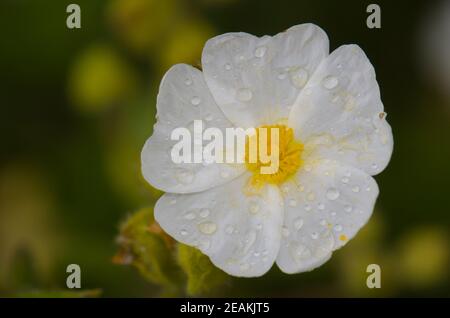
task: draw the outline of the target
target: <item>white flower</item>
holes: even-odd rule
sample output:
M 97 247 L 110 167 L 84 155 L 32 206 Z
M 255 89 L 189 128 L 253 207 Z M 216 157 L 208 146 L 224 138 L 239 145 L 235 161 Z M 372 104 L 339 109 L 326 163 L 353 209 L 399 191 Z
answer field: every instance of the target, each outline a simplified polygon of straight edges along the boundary
M 180 242 L 197 247 L 217 266 L 231 275 L 250 277 L 264 275 L 275 262 L 286 274 L 309 271 L 325 263 L 334 251 L 351 239 L 368 220 L 373 210 L 378 193 L 377 184 L 371 176 L 381 172 L 386 166 L 392 153 L 393 143 L 391 128 L 386 121 L 374 69 L 364 53 L 357 45 L 343 45 L 329 55 L 329 41 L 324 31 L 314 24 L 301 24 L 275 36 L 256 37 L 245 33 L 228 33 L 208 40 L 202 54 L 203 72 L 188 65 L 175 65 L 167 72 L 162 81 L 157 101 L 157 123 L 142 152 L 142 169 L 145 180 L 167 193 L 155 205 L 155 218 L 164 230 Z M 276 125 L 281 128 L 280 139 L 280 176 L 261 175 L 248 164 L 174 164 L 170 158 L 170 151 L 175 142 L 170 140 L 170 132 L 177 127 L 189 127 L 195 119 L 202 119 L 209 125 L 223 129 L 234 126 L 243 128 Z

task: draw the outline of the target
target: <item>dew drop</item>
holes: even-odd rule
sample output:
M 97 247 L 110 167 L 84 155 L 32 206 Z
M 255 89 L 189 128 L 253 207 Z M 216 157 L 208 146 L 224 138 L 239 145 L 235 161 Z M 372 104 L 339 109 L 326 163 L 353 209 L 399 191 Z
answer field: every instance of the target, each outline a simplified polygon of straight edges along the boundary
M 279 72 L 277 76 L 278 79 L 281 80 L 285 79 L 287 77 L 287 73 L 283 70 L 279 71 Z
M 311 206 L 308 204 L 306 204 L 304 208 L 306 212 L 307 211 L 311 211 Z
M 204 234 L 210 235 L 214 233 L 217 229 L 217 225 L 215 223 L 211 222 L 205 222 L 198 224 L 198 229 Z
M 225 70 L 227 70 L 227 71 L 231 70 L 232 67 L 230 63 L 226 63 L 224 66 Z
M 187 230 L 183 229 L 180 231 L 180 233 L 182 236 L 186 236 L 188 234 Z
M 186 78 L 184 82 L 186 86 L 188 86 L 192 85 L 192 80 L 190 78 Z
M 237 93 L 237 97 L 239 100 L 244 102 L 249 101 L 251 100 L 253 95 L 250 89 L 246 88 L 240 88 Z
M 231 235 L 234 231 L 234 227 L 231 225 L 227 225 L 225 229 L 225 233 L 229 235 Z
M 284 237 L 288 237 L 290 233 L 289 229 L 287 227 L 283 226 L 282 229 L 282 234 Z
M 335 188 L 329 188 L 326 193 L 326 195 L 327 199 L 332 200 L 332 201 L 337 199 L 338 198 L 340 194 L 338 190 Z
M 209 216 L 210 214 L 210 210 L 208 208 L 204 208 L 200 210 L 199 213 L 200 217 L 205 218 Z
M 251 214 L 255 214 L 258 213 L 259 209 L 259 204 L 254 202 L 252 202 L 249 206 L 249 211 Z
M 198 106 L 201 102 L 201 101 L 200 97 L 196 96 L 194 96 L 191 100 L 191 104 L 194 106 Z
M 300 88 L 304 87 L 308 79 L 308 73 L 305 69 L 301 68 L 297 69 L 291 73 L 291 82 L 295 87 Z
M 347 184 L 349 182 L 349 178 L 348 177 L 344 177 L 341 179 L 342 183 Z
M 294 220 L 294 227 L 296 230 L 300 230 L 302 227 L 304 223 L 303 219 L 299 218 L 298 218 Z
M 210 113 L 209 113 L 205 115 L 205 120 L 207 121 L 211 121 L 213 119 L 213 115 Z
M 298 246 L 295 246 L 294 251 L 294 255 L 297 257 L 295 258 L 305 259 L 309 258 L 311 256 L 311 252 L 309 248 L 302 244 L 298 244 Z
M 189 184 L 193 182 L 194 178 L 194 174 L 192 171 L 188 170 L 183 170 L 178 172 L 176 177 L 179 182 L 183 184 Z
M 334 226 L 334 230 L 338 232 L 342 231 L 343 228 L 342 225 L 337 224 L 337 225 Z
M 350 213 L 353 209 L 354 208 L 350 205 L 346 205 L 344 208 L 344 210 L 348 213 Z
M 331 89 L 335 88 L 338 84 L 338 79 L 334 76 L 328 76 L 324 78 L 322 82 L 323 86 L 327 89 Z
M 358 193 L 360 191 L 360 187 L 358 186 L 354 186 L 352 189 L 353 192 Z
M 294 199 L 290 199 L 289 202 L 289 206 L 293 207 L 297 206 L 297 201 Z
M 288 185 L 284 185 L 282 186 L 282 190 L 284 193 L 288 193 L 290 189 Z
M 317 232 L 313 232 L 312 234 L 311 232 L 311 238 L 315 240 L 318 239 L 319 235 Z
M 196 217 L 195 213 L 191 212 L 187 212 L 184 216 L 185 219 L 188 220 L 192 220 L 196 218 Z
M 325 206 L 323 203 L 319 203 L 318 205 L 318 209 L 320 210 L 324 210 Z
M 262 58 L 265 54 L 267 50 L 268 49 L 264 46 L 259 46 L 261 47 L 256 48 L 254 53 L 255 57 L 260 58 Z

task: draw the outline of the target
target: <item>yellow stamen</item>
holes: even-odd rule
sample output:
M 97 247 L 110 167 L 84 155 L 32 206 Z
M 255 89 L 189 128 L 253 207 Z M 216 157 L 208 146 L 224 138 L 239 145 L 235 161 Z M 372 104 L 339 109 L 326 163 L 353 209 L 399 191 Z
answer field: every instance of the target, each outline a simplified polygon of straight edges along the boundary
M 301 166 L 303 162 L 301 157 L 304 147 L 302 143 L 295 139 L 293 129 L 283 125 L 264 125 L 256 128 L 256 134 L 248 138 L 246 145 L 245 161 L 247 169 L 254 174 L 249 183 L 258 188 L 266 184 L 273 184 L 280 185 L 294 175 Z M 266 160 L 261 160 L 260 147 L 258 146 L 260 142 L 264 145 L 264 141 L 260 141 L 261 135 L 266 139 L 267 147 L 262 153 L 266 152 L 269 156 L 275 149 L 271 148 L 277 146 L 276 142 L 272 145 L 271 141 L 274 128 L 278 129 L 278 166 L 276 170 L 272 173 L 264 173 L 261 168 L 271 166 L 271 163 Z M 250 153 L 257 154 L 257 160 L 252 160 Z M 256 152 L 252 147 L 258 147 Z M 265 128 L 264 134 L 262 129 Z M 277 139 L 275 136 L 274 141 Z

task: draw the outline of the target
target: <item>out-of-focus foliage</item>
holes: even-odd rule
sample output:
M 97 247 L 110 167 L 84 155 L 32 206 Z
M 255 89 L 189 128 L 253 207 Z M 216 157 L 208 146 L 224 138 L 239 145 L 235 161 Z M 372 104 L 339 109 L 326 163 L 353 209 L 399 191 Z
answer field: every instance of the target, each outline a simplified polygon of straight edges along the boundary
M 154 220 L 152 208 L 144 208 L 129 217 L 122 225 L 117 239 L 120 249 L 114 258 L 114 263 L 126 265 L 130 264 L 137 268 L 143 277 L 152 283 L 161 286 L 163 295 L 206 295 L 214 293 L 225 283 L 227 276 L 215 267 L 206 256 L 194 248 L 179 244 L 164 232 Z
M 18 163 L 3 168 L 0 172 L 0 290 L 12 290 L 22 288 L 28 288 L 31 283 L 37 283 L 45 285 L 48 281 L 55 262 L 60 241 L 60 235 L 57 224 L 54 220 L 54 204 L 51 192 L 37 169 L 31 165 Z
M 128 219 L 121 227 L 119 236 L 117 240 L 120 246 L 120 251 L 114 258 L 115 263 L 122 264 L 131 264 L 138 269 L 141 274 L 151 282 L 162 286 L 170 290 L 177 290 L 182 285 L 184 278 L 182 273 L 175 262 L 173 261 L 175 250 L 175 242 L 160 229 L 153 219 L 153 212 L 151 208 L 147 208 L 139 211 Z
M 105 45 L 97 45 L 84 51 L 74 63 L 69 80 L 69 91 L 74 104 L 83 112 L 90 113 L 98 113 L 118 103 L 124 103 L 125 99 L 131 97 L 136 88 L 137 81 L 136 76 L 131 69 L 115 50 Z
M 398 269 L 398 273 L 405 285 L 409 288 L 419 289 L 428 288 L 438 285 L 442 285 L 442 282 L 448 279 L 450 264 L 450 236 L 440 228 L 436 227 L 420 227 L 409 232 L 403 237 L 399 243 L 395 254 L 397 261 Z
M 106 11 L 108 21 L 111 27 L 118 36 L 122 42 L 134 51 L 142 55 L 149 54 L 151 49 L 159 47 L 165 40 L 165 36 L 169 33 L 173 23 L 177 21 L 177 18 L 182 11 L 177 9 L 177 0 L 112 0 L 107 6 Z

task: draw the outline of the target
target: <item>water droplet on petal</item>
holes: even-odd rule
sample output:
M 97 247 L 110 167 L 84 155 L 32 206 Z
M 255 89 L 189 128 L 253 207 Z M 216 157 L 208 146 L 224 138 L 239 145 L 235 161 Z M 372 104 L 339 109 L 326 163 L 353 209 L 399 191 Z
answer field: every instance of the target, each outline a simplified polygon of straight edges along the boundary
M 319 235 L 317 232 L 313 232 L 312 234 L 311 232 L 311 238 L 315 240 L 316 239 L 318 239 Z
M 293 207 L 297 206 L 297 201 L 294 199 L 290 199 L 289 202 L 289 206 Z
M 227 71 L 231 70 L 232 67 L 230 63 L 226 63 L 224 66 L 225 70 L 227 70 Z
M 249 206 L 249 212 L 252 214 L 256 214 L 259 210 L 259 204 L 254 202 L 252 202 Z
M 180 233 L 182 236 L 186 236 L 188 234 L 187 230 L 183 229 L 180 231 Z
M 311 207 L 309 204 L 306 204 L 304 207 L 305 211 L 311 211 L 312 208 Z
M 246 88 L 242 88 L 238 90 L 237 94 L 237 98 L 241 101 L 246 102 L 251 100 L 253 95 L 250 89 Z
M 352 189 L 353 192 L 358 193 L 360 191 L 360 187 L 358 186 L 354 186 Z
M 225 229 L 225 233 L 229 235 L 231 235 L 234 231 L 234 227 L 231 225 L 227 225 Z
M 209 216 L 210 214 L 210 210 L 206 208 L 204 208 L 200 210 L 199 215 L 203 218 L 205 218 Z
M 319 203 L 318 205 L 318 209 L 320 210 L 324 210 L 325 206 L 323 203 Z
M 341 179 L 342 183 L 347 184 L 349 182 L 349 178 L 348 177 L 344 177 Z
M 338 84 L 338 79 L 334 76 L 328 76 L 324 78 L 322 82 L 323 86 L 327 89 L 331 89 L 335 88 Z
M 240 271 L 247 271 L 250 267 L 250 265 L 246 263 L 242 263 L 244 264 L 240 264 Z
M 186 86 L 188 86 L 192 85 L 192 80 L 189 78 L 187 78 L 184 82 Z
M 342 225 L 337 224 L 337 225 L 334 226 L 334 230 L 338 232 L 342 231 L 343 228 Z
M 182 170 L 177 173 L 176 177 L 179 182 L 186 185 L 186 184 L 190 184 L 193 182 L 194 178 L 194 174 L 192 171 L 188 170 Z
M 300 230 L 302 227 L 304 223 L 303 219 L 299 218 L 298 218 L 294 220 L 294 227 L 296 230 Z
M 200 97 L 196 96 L 194 96 L 191 100 L 191 104 L 194 106 L 198 106 L 201 102 L 201 101 Z
M 210 235 L 216 232 L 217 228 L 217 226 L 215 223 L 211 222 L 205 222 L 198 224 L 198 229 L 204 234 Z
M 308 79 L 308 73 L 305 69 L 301 68 L 299 68 L 297 69 L 291 73 L 291 82 L 295 87 L 300 88 L 304 87 Z
M 287 227 L 283 226 L 282 229 L 282 234 L 284 237 L 288 237 L 290 233 L 289 229 Z
M 255 57 L 260 58 L 262 58 L 265 54 L 267 50 L 268 49 L 264 46 L 259 46 L 261 47 L 256 48 L 254 53 Z
M 307 195 L 307 199 L 308 201 L 312 201 L 315 200 L 315 196 L 314 192 L 310 191 Z
M 346 205 L 344 208 L 347 213 L 350 213 L 353 209 L 354 208 L 350 205 Z
M 327 199 L 332 200 L 332 201 L 337 199 L 338 198 L 340 194 L 338 190 L 337 189 L 332 187 L 327 190 L 326 195 Z
M 211 113 L 207 113 L 209 114 L 206 114 L 204 118 L 205 118 L 206 121 L 211 121 L 213 119 L 213 115 Z
M 185 219 L 188 220 L 192 220 L 196 218 L 196 217 L 195 213 L 191 212 L 187 212 L 184 216 Z

